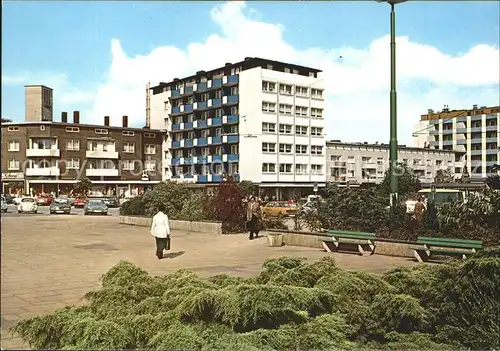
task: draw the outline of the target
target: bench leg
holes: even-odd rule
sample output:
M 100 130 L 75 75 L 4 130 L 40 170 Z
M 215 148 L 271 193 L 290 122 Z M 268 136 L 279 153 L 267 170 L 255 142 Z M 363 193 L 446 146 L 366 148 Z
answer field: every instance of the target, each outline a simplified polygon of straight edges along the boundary
M 419 262 L 425 262 L 428 260 L 429 256 L 428 252 L 424 250 L 414 250 L 414 256 L 417 260 Z
M 337 252 L 338 250 L 338 243 L 334 242 L 323 242 L 323 247 L 326 252 Z

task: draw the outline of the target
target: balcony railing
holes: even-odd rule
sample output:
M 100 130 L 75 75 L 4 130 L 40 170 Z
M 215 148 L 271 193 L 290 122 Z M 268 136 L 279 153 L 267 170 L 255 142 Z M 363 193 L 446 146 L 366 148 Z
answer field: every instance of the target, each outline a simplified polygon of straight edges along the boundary
M 86 176 L 102 176 L 107 177 L 105 176 L 111 177 L 115 177 L 119 175 L 119 170 L 117 169 L 101 169 L 98 168 L 94 169 L 86 169 Z
M 60 174 L 60 169 L 57 167 L 47 167 L 45 168 L 26 168 L 26 176 L 59 176 Z
M 26 149 L 26 156 L 29 157 L 60 157 L 60 149 Z
M 118 153 L 117 151 L 113 151 L 95 150 L 96 151 L 87 150 L 86 153 L 86 158 L 95 158 L 114 159 L 118 159 Z

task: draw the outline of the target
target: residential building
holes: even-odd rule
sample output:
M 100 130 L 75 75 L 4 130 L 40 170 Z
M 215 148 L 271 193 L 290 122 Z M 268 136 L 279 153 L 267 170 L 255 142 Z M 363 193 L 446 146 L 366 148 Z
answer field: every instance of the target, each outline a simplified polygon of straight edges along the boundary
M 92 191 L 96 194 L 136 194 L 142 192 L 145 188 L 161 181 L 161 171 L 157 170 L 161 163 L 161 149 L 164 136 L 160 131 L 146 129 L 132 128 L 128 126 L 128 117 L 123 115 L 122 126 L 110 126 L 109 117 L 104 117 L 104 125 L 80 124 L 80 111 L 73 111 L 73 121 L 68 122 L 67 113 L 62 112 L 61 122 L 45 121 L 43 115 L 36 121 L 1 123 L 2 147 L 1 153 L 2 191 L 13 191 L 11 184 L 23 183 L 23 189 L 17 191 L 32 192 L 46 192 L 69 193 L 78 180 L 87 177 L 92 181 L 93 187 Z
M 479 108 L 475 104 L 472 109 L 450 110 L 446 104 L 442 111 L 435 112 L 430 108 L 427 114 L 421 115 L 420 122 L 415 126 L 414 137 L 414 145 L 420 147 L 429 147 L 433 149 L 465 151 L 466 157 L 466 164 L 471 178 L 484 178 L 492 174 L 496 174 L 493 167 L 500 163 L 500 106 L 492 107 L 483 106 Z
M 389 168 L 389 144 L 349 143 L 345 143 L 338 141 L 330 141 L 326 143 L 327 166 L 329 170 L 327 181 L 342 184 L 350 183 L 355 184 L 372 183 L 377 184 L 383 181 L 385 173 Z M 398 158 L 399 162 L 406 164 L 419 178 L 422 183 L 431 183 L 433 182 L 438 170 L 448 169 L 457 176 L 461 175 L 463 165 L 462 160 L 465 153 L 459 151 L 409 147 L 402 145 L 398 147 Z
M 25 121 L 29 122 L 38 121 L 53 121 L 53 89 L 43 85 L 26 85 L 25 88 Z
M 303 188 L 305 192 L 311 192 L 315 185 L 324 186 L 326 180 L 325 167 L 325 149 L 324 90 L 319 70 L 301 66 L 258 58 L 246 58 L 245 60 L 209 71 L 200 71 L 191 76 L 150 87 L 152 94 L 147 94 L 147 118 L 152 128 L 168 130 L 169 137 L 164 147 L 163 178 L 206 184 L 220 183 L 224 174 L 231 174 L 235 179 L 250 181 L 260 186 L 262 192 L 280 198 L 289 197 L 294 188 Z

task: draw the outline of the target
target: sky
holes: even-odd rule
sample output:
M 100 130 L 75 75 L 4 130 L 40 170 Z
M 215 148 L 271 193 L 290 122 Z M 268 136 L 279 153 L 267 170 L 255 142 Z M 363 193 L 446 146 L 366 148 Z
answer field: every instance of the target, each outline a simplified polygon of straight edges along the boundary
M 128 115 L 131 125 L 142 127 L 145 123 L 145 85 L 190 75 L 199 70 L 208 70 L 249 57 L 261 57 L 323 69 L 326 88 L 326 117 L 328 138 L 348 141 L 389 142 L 389 90 L 390 86 L 389 5 L 372 1 L 333 2 L 187 2 L 46 1 L 5 1 L 2 5 L 2 117 L 18 121 L 24 120 L 24 84 L 44 84 L 54 89 L 54 118 L 59 121 L 61 111 L 81 110 L 81 122 L 102 124 L 104 115 L 111 116 L 111 125 L 120 125 L 121 115 Z M 409 1 L 396 7 L 397 55 L 398 127 L 398 142 L 411 145 L 414 126 L 427 109 L 441 110 L 445 104 L 451 109 L 471 108 L 475 104 L 482 106 L 500 105 L 500 1 Z

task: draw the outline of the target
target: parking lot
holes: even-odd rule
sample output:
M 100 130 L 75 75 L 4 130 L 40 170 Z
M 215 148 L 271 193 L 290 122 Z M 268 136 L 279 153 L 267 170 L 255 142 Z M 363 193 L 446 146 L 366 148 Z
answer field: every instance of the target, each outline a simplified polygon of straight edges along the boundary
M 25 213 L 19 214 L 17 211 L 17 205 L 13 204 L 8 204 L 8 212 L 0 214 L 2 217 L 33 216 L 45 215 L 56 216 L 68 216 L 61 214 L 50 214 L 49 206 L 38 206 L 38 210 L 36 214 L 29 213 Z M 83 208 L 76 208 L 72 207 L 70 215 L 84 215 Z M 119 216 L 119 208 L 108 208 L 108 216 Z
M 64 306 L 83 303 L 81 297 L 87 292 L 98 287 L 100 276 L 121 260 L 127 260 L 141 267 L 153 275 L 164 275 L 182 268 L 191 269 L 204 276 L 227 273 L 231 275 L 248 276 L 256 274 L 265 259 L 284 256 L 299 256 L 314 261 L 326 255 L 333 255 L 339 266 L 348 269 L 359 269 L 380 273 L 398 265 L 414 264 L 406 259 L 374 255 L 367 257 L 352 255 L 326 253 L 320 250 L 300 247 L 268 247 L 265 238 L 249 241 L 246 235 L 217 235 L 195 232 L 173 231 L 172 236 L 172 250 L 160 262 L 155 256 L 155 245 L 148 228 L 120 225 L 116 216 L 99 217 L 52 215 L 19 215 L 15 212 L 2 217 L 1 304 L 2 349 L 27 348 L 20 339 L 8 333 L 8 329 L 18 320 L 35 315 L 49 313 Z

